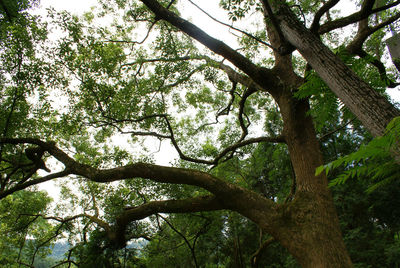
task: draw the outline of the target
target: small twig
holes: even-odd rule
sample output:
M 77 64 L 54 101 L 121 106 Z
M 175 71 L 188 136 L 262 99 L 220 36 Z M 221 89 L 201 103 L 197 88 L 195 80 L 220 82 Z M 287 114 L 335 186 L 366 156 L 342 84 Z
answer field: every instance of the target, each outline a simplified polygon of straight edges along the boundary
M 181 236 L 185 243 L 188 247 L 191 253 L 195 266 L 195 267 L 199 267 L 198 264 L 195 252 L 195 247 L 194 249 L 195 243 L 195 242 L 191 245 L 188 239 L 178 230 L 164 217 L 159 214 L 158 215 L 159 217 L 163 219 L 172 230 L 180 236 Z
M 350 120 L 346 123 L 331 131 L 327 133 L 326 133 L 319 138 L 319 141 L 322 141 L 327 137 L 345 128 L 355 120 L 357 119 L 355 118 L 354 118 Z

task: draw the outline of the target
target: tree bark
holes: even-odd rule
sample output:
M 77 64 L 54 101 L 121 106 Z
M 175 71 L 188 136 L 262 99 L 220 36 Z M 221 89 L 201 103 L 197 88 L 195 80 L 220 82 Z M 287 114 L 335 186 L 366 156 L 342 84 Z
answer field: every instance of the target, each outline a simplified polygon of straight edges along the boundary
M 246 74 L 266 92 L 270 92 L 279 105 L 284 124 L 284 136 L 288 147 L 296 178 L 297 190 L 293 201 L 287 204 L 272 206 L 268 200 L 264 200 L 254 193 L 235 187 L 224 193 L 208 188 L 206 188 L 217 196 L 224 206 L 238 212 L 253 221 L 279 241 L 297 260 L 304 267 L 353 267 L 342 238 L 338 219 L 331 195 L 327 185 L 327 179 L 324 173 L 315 177 L 315 169 L 323 164 L 322 157 L 311 117 L 306 115 L 309 109 L 307 100 L 300 101 L 293 97 L 292 89 L 299 85 L 300 78 L 295 75 L 292 66 L 290 56 L 282 56 L 275 54 L 276 61 L 273 69 L 268 69 L 256 66 L 247 59 L 220 41 L 212 38 L 192 24 L 167 10 L 154 0 L 141 0 L 145 5 L 156 14 L 156 18 L 164 19 L 182 31 L 200 42 L 214 52 L 224 57 Z M 277 43 L 281 42 L 272 28 L 267 33 L 275 37 Z
M 275 13 L 279 23 L 279 27 L 286 40 L 298 50 L 306 60 L 315 70 L 321 78 L 337 96 L 363 124 L 374 136 L 382 136 L 385 132 L 387 124 L 393 119 L 400 115 L 400 111 L 393 106 L 386 98 L 373 89 L 340 60 L 329 48 L 324 45 L 318 37 L 305 28 L 303 24 L 299 21 L 285 4 L 278 4 Z
M 260 67 L 222 42 L 211 37 L 189 22 L 184 20 L 165 8 L 154 0 L 141 0 L 144 4 L 156 14 L 156 18 L 165 20 L 231 62 L 244 73 L 265 92 L 269 92 L 279 105 L 284 125 L 283 135 L 289 151 L 295 175 L 297 189 L 292 201 L 285 204 L 277 204 L 255 192 L 227 182 L 204 172 L 179 168 L 165 167 L 143 163 L 137 163 L 106 170 L 102 170 L 78 163 L 54 145 L 33 139 L 2 140 L 9 143 L 32 143 L 40 146 L 65 165 L 65 169 L 68 174 L 80 175 L 93 181 L 102 183 L 139 177 L 162 183 L 191 185 L 202 188 L 210 192 L 212 196 L 196 197 L 184 200 L 174 200 L 154 202 L 135 208 L 129 208 L 117 219 L 116 238 L 117 244 L 123 245 L 125 228 L 129 222 L 158 212 L 173 213 L 184 213 L 190 211 L 204 211 L 220 209 L 229 209 L 237 212 L 254 222 L 280 242 L 297 260 L 304 267 L 353 267 L 341 236 L 339 223 L 325 174 L 315 176 L 315 169 L 322 165 L 323 161 L 312 120 L 308 115 L 309 105 L 307 100 L 297 100 L 291 91 L 299 85 L 299 77 L 294 73 L 290 57 L 276 54 L 276 65 L 272 70 Z M 269 28 L 269 34 L 274 35 L 274 30 Z M 282 41 L 275 34 L 276 42 Z
M 315 169 L 324 163 L 311 117 L 307 115 L 309 109 L 308 100 L 297 100 L 288 94 L 282 96 L 278 101 L 284 122 L 284 131 L 291 160 L 295 172 L 297 189 L 293 201 L 283 208 L 280 225 L 282 230 L 275 236 L 289 251 L 296 259 L 302 267 L 352 267 L 352 263 L 348 254 L 342 238 L 339 222 L 331 194 L 327 185 L 327 179 L 325 173 L 315 177 Z

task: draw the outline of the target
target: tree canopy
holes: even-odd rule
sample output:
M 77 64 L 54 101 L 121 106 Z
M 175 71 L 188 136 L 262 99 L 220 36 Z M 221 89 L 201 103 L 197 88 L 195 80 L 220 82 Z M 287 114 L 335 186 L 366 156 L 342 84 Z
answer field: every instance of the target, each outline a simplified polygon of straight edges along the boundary
M 0 7 L 0 114 L 0 241 L 0 264 L 10 266 L 53 267 L 249 267 L 395 267 L 399 265 L 400 253 L 398 190 L 400 169 L 400 111 L 384 91 L 399 85 L 399 74 L 387 56 L 385 39 L 397 29 L 400 1 L 339 1 L 220 0 L 218 4 L 204 1 L 100 0 L 97 6 L 80 16 L 48 8 L 46 15 L 34 15 L 33 9 L 39 2 L 26 0 L 10 1 L 0 0 Z M 58 184 L 60 195 L 55 202 L 38 187 L 51 180 Z M 57 260 L 49 258 L 52 247 L 61 239 L 68 240 L 66 254 Z M 197 15 L 207 17 L 209 22 L 194 22 Z M 221 29 L 219 36 L 211 36 L 212 27 Z M 353 11 L 346 14 L 343 3 Z

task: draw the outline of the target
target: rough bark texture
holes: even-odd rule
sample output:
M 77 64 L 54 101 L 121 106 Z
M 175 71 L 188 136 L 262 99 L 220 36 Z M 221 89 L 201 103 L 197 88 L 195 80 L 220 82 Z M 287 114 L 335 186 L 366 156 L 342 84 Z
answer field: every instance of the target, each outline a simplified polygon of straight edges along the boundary
M 278 234 L 277 238 L 296 258 L 303 267 L 353 267 L 342 239 L 338 219 L 331 195 L 327 185 L 326 175 L 315 176 L 315 168 L 323 164 L 322 157 L 311 118 L 307 114 L 309 104 L 305 101 L 296 101 L 291 97 L 283 96 L 279 102 L 285 124 L 285 134 L 289 151 L 296 177 L 297 190 L 293 201 L 284 209 L 281 220 L 281 226 L 285 228 Z
M 323 44 L 317 36 L 313 34 L 305 28 L 285 5 L 281 5 L 276 13 L 279 23 L 280 28 L 284 36 L 302 55 L 329 87 L 338 97 L 353 113 L 374 136 L 380 136 L 384 134 L 387 124 L 394 118 L 400 115 L 400 111 L 389 102 L 360 78 L 348 67 L 328 48 Z
M 308 100 L 300 100 L 294 97 L 293 92 L 302 84 L 302 79 L 294 73 L 290 54 L 284 55 L 275 50 L 275 66 L 270 69 L 260 67 L 224 43 L 211 37 L 194 25 L 178 16 L 164 7 L 157 0 L 141 0 L 154 13 L 157 20 L 164 20 L 226 59 L 238 68 L 240 72 L 221 63 L 215 67 L 225 71 L 231 80 L 255 91 L 260 91 L 273 97 L 279 106 L 283 121 L 283 133 L 279 138 L 263 140 L 286 142 L 295 174 L 296 190 L 293 200 L 288 203 L 278 204 L 252 191 L 227 182 L 202 171 L 161 166 L 143 163 L 137 163 L 111 169 L 102 170 L 78 163 L 53 144 L 34 139 L 0 139 L 0 143 L 19 144 L 34 144 L 39 146 L 65 165 L 65 171 L 50 175 L 47 179 L 75 174 L 100 183 L 129 179 L 138 177 L 162 183 L 191 185 L 208 190 L 210 195 L 179 200 L 153 201 L 138 207 L 128 208 L 117 218 L 114 228 L 107 226 L 110 238 L 120 248 L 126 243 L 125 228 L 131 221 L 141 219 L 156 213 L 181 213 L 227 209 L 235 211 L 252 220 L 289 250 L 289 251 L 303 267 L 353 267 L 341 235 L 338 219 L 325 174 L 315 176 L 315 169 L 322 165 L 323 161 L 312 119 L 308 114 L 309 108 Z M 284 4 L 282 8 L 275 9 L 276 17 L 279 25 L 266 25 L 270 43 L 277 48 L 286 45 L 284 38 L 295 46 L 328 85 L 374 135 L 382 135 L 389 121 L 400 114 L 400 112 L 358 77 L 348 68 L 313 34 L 300 24 Z M 9 190 L 6 194 L 40 182 L 32 180 L 18 186 L 14 190 Z M 270 4 L 266 0 L 262 1 L 266 8 Z M 332 0 L 329 5 L 334 5 L 337 1 Z M 275 1 L 276 6 L 280 8 L 279 1 Z M 245 145 L 245 141 L 241 140 L 240 145 Z M 266 18 L 270 12 L 265 12 Z M 0 192 L 0 198 L 5 194 Z

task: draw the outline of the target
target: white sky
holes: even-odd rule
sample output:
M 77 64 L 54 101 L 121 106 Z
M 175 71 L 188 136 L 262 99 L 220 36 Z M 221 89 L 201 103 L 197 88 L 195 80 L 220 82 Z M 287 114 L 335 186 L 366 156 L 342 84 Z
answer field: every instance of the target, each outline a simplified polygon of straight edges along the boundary
M 189 17 L 196 25 L 201 26 L 201 28 L 214 37 L 220 38 L 228 35 L 228 31 L 226 27 L 219 24 L 215 24 L 212 20 L 197 10 L 190 11 L 191 8 L 195 8 L 188 2 L 183 0 L 183 2 L 188 11 L 184 12 L 183 11 L 184 17 Z M 53 7 L 57 10 L 67 10 L 75 14 L 82 14 L 85 12 L 90 11 L 90 7 L 97 5 L 97 0 L 41 0 L 40 4 L 41 8 Z M 212 15 L 219 11 L 217 8 L 213 8 L 213 6 L 217 7 L 219 1 L 211 0 L 199 0 L 194 1 Z M 395 89 L 388 89 L 387 91 L 396 102 L 400 102 L 400 92 L 399 87 Z M 171 157 L 165 158 L 165 153 L 159 153 L 159 155 L 155 155 L 158 163 L 166 165 L 171 161 Z M 58 194 L 55 191 L 54 184 L 53 182 L 49 184 L 47 183 L 39 188 L 47 188 L 51 195 L 56 198 Z M 163 141 L 161 151 L 164 151 L 174 149 L 166 142 Z M 221 12 L 216 16 L 223 21 L 227 22 L 227 17 L 221 19 Z M 158 143 L 154 145 L 154 151 L 158 151 Z M 346 1 L 341 1 L 346 5 L 350 3 Z M 345 8 L 348 14 L 350 9 Z M 229 41 L 227 42 L 231 45 L 234 45 Z M 174 150 L 174 154 L 176 157 L 176 153 Z M 169 155 L 171 155 L 170 151 Z
M 81 14 L 87 11 L 89 11 L 91 6 L 95 6 L 97 4 L 97 0 L 40 0 L 40 6 L 44 8 L 51 7 L 49 6 L 53 7 L 57 10 L 67 10 L 73 13 L 77 14 Z
M 57 10 L 67 10 L 73 13 L 77 14 L 81 14 L 85 12 L 90 10 L 90 7 L 97 5 L 97 0 L 41 0 L 41 7 L 46 8 L 50 6 L 54 7 Z M 195 16 L 191 16 L 191 12 L 189 10 L 187 16 L 198 26 L 206 30 L 206 32 L 215 37 L 221 37 L 221 34 L 228 32 L 226 28 L 222 25 L 216 24 L 206 16 L 200 12 L 196 9 L 194 11 Z M 197 0 L 196 3 L 206 10 L 211 14 L 215 13 L 217 9 L 211 7 L 213 6 L 217 6 L 219 1 L 211 0 Z M 342 1 L 335 7 L 342 8 L 344 14 L 350 14 L 353 7 L 351 3 L 347 1 Z M 399 87 L 392 89 L 387 89 L 388 94 L 389 94 L 395 102 L 400 102 L 400 91 Z M 190 3 L 186 1 L 181 1 L 187 9 L 194 8 Z M 222 21 L 228 21 L 223 19 L 222 19 Z M 211 25 L 213 26 L 206 26 Z

